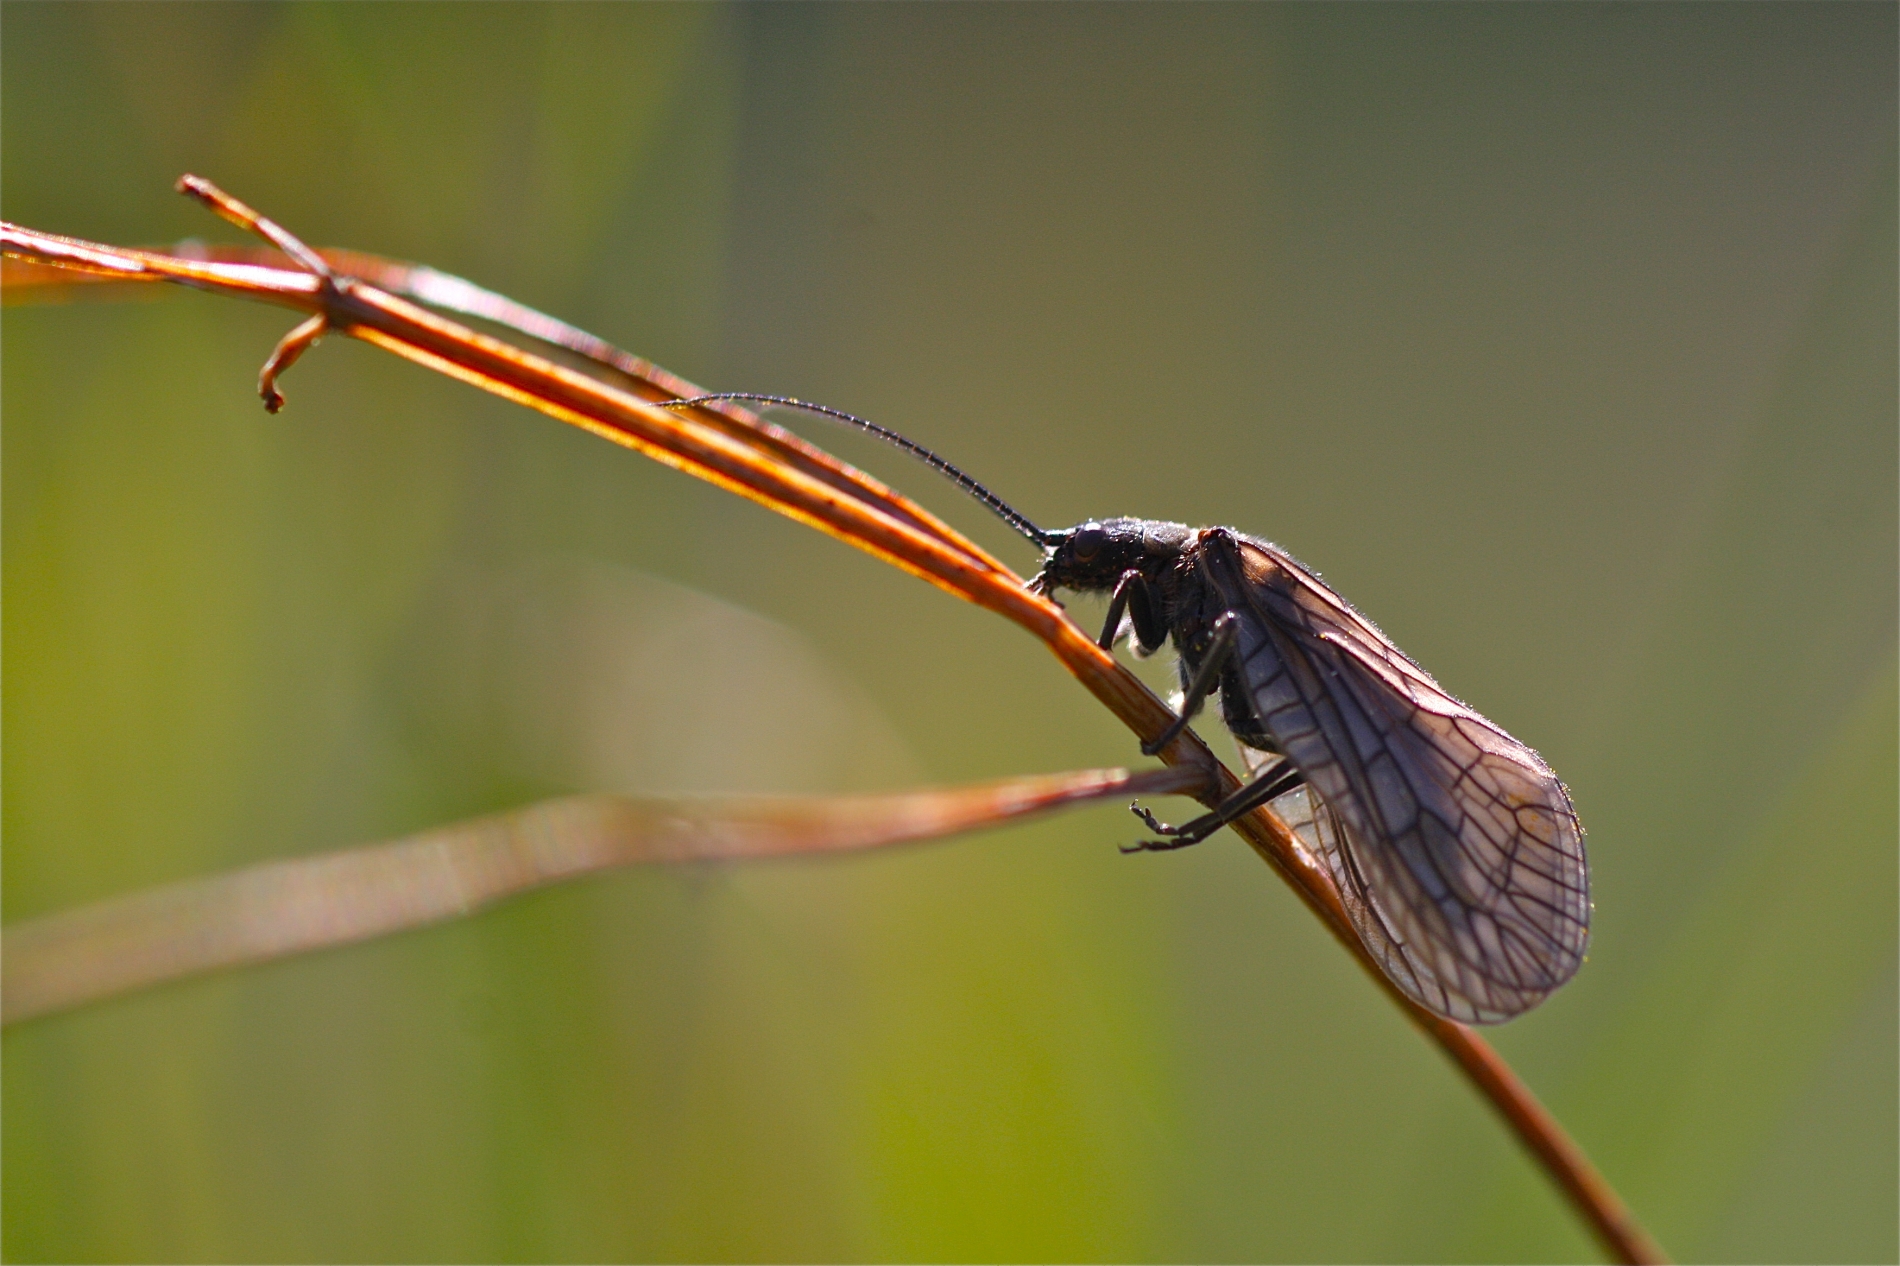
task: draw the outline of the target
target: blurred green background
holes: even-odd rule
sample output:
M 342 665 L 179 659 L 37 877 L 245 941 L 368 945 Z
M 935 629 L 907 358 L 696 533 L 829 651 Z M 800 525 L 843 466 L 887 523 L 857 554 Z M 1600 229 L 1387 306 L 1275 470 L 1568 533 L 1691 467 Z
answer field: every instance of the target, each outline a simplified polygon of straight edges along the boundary
M 236 235 L 168 190 L 180 171 L 203 173 L 315 242 L 429 262 L 561 315 L 713 388 L 793 393 L 866 414 L 942 449 L 1046 526 L 1117 512 L 1232 525 L 1279 541 L 1320 571 L 1454 691 L 1540 749 L 1569 782 L 1588 830 L 1598 903 L 1592 961 L 1551 1003 L 1491 1036 L 1675 1254 L 1739 1262 L 1896 1259 L 1896 30 L 1892 5 L 1047 7 L 8 4 L 0 9 L 4 216 L 36 228 L 129 244 Z M 861 859 L 628 874 L 540 894 L 451 927 L 160 990 L 17 1027 L 4 1041 L 4 1255 L 9 1260 L 1576 1260 L 1596 1251 L 1484 1107 L 1233 836 L 1175 856 L 1120 857 L 1136 823 L 1113 806 L 985 837 Z M 233 865 L 361 843 L 570 790 L 836 792 L 1135 762 L 1132 739 L 1019 631 L 827 538 L 567 428 L 341 339 L 296 366 L 278 419 L 257 404 L 254 372 L 288 317 L 182 290 L 137 301 L 9 308 L 4 323 L 4 913 L 9 921 Z M 1026 571 L 1031 552 L 929 472 L 809 420 L 803 430 L 928 501 Z

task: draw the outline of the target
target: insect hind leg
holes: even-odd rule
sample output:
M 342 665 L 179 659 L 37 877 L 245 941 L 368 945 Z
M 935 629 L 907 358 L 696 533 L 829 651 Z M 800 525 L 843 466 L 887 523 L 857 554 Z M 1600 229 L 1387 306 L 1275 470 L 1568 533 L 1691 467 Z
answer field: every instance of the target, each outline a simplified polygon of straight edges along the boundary
M 1305 777 L 1288 763 L 1268 770 L 1230 795 L 1214 810 L 1181 826 L 1171 826 L 1160 822 L 1151 812 L 1132 802 L 1130 810 L 1162 839 L 1121 846 L 1120 851 L 1125 854 L 1153 851 L 1170 851 L 1199 843 L 1227 824 L 1248 812 L 1302 785 Z

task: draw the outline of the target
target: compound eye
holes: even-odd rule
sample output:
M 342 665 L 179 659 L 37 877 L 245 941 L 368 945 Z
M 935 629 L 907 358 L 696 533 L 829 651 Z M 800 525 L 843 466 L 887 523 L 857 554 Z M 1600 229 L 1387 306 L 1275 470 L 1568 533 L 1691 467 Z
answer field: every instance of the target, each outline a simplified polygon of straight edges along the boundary
M 1080 562 L 1088 562 L 1100 554 L 1107 539 L 1107 533 L 1100 528 L 1088 527 L 1077 532 L 1071 540 L 1071 550 L 1074 558 Z

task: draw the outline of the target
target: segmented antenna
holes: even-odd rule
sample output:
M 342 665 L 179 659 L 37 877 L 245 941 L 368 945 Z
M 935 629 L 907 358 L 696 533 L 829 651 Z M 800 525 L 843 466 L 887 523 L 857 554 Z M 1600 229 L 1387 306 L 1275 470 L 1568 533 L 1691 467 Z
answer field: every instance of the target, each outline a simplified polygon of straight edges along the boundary
M 885 441 L 913 456 L 950 479 L 984 505 L 1015 530 L 1040 547 L 1047 548 L 1059 543 L 1064 534 L 1042 530 L 973 478 L 940 456 L 896 432 L 860 417 L 825 406 L 777 395 L 732 392 L 710 394 L 658 403 L 664 408 L 677 409 L 715 401 L 743 401 L 791 408 L 847 424 Z

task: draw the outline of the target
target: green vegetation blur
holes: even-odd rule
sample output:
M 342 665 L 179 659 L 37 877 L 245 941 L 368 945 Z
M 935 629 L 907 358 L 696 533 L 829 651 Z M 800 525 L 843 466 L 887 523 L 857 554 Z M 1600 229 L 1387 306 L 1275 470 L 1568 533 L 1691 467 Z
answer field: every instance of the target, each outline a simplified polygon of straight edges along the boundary
M 1543 1008 L 1491 1035 L 1673 1253 L 1694 1261 L 1896 1260 L 1896 16 L 1892 5 L 1047 7 L 7 4 L 0 10 L 6 219 L 124 245 L 238 236 L 169 190 L 181 171 L 206 175 L 311 241 L 430 263 L 566 318 L 714 389 L 791 393 L 871 416 L 945 452 L 1045 526 L 1120 513 L 1228 525 L 1277 540 L 1315 567 L 1455 692 L 1541 750 L 1571 786 L 1588 831 L 1597 905 L 1591 962 Z M 8 1261 L 1579 1260 L 1597 1251 L 1487 1110 L 1231 834 L 1177 855 L 1121 857 L 1138 824 L 1117 807 L 870 858 L 632 873 L 548 891 L 454 925 L 125 998 L 7 1032 L 0 1248 Z M 821 535 L 568 428 L 341 338 L 296 365 L 275 419 L 253 392 L 285 312 L 172 289 L 127 301 L 9 307 L 4 322 L 4 911 L 8 921 L 253 861 L 346 847 L 578 789 L 832 793 L 1139 761 L 1133 740 L 1020 631 Z M 809 418 L 792 424 L 936 507 L 1027 572 L 1032 551 L 923 467 Z

